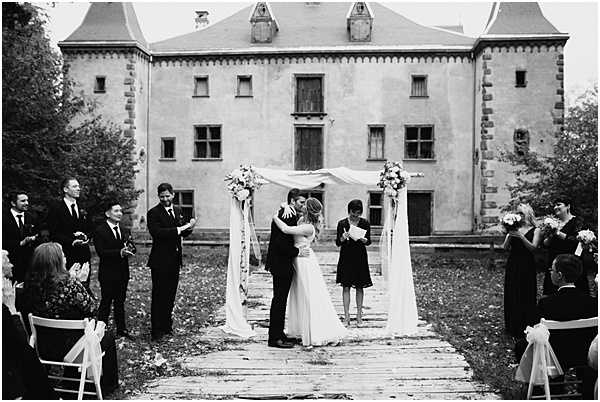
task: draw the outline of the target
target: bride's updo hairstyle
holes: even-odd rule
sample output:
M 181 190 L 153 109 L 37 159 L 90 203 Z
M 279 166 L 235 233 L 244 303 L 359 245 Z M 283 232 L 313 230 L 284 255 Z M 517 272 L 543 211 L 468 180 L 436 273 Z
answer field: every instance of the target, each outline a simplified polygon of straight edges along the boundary
M 306 213 L 304 217 L 304 221 L 313 225 L 315 229 L 315 237 L 318 238 L 322 225 L 323 217 L 322 213 L 323 207 L 320 201 L 315 198 L 311 197 L 306 200 Z

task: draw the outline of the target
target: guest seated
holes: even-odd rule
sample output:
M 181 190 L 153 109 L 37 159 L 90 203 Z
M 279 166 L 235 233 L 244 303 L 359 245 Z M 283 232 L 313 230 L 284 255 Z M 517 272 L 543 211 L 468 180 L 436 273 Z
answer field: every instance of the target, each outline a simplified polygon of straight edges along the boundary
M 2 249 L 3 289 L 2 296 L 3 300 L 2 313 L 2 362 L 3 374 L 2 399 L 58 399 L 57 395 L 50 385 L 45 368 L 39 360 L 34 349 L 30 347 L 27 341 L 27 334 L 15 307 L 15 286 L 11 281 L 13 267 L 8 258 L 8 253 Z
M 30 270 L 24 284 L 24 304 L 26 312 L 45 318 L 75 320 L 86 318 L 95 318 L 97 311 L 98 303 L 80 281 L 70 275 L 65 266 L 66 260 L 60 244 L 56 243 L 44 243 L 35 249 Z M 49 360 L 62 361 L 66 354 L 83 334 L 81 330 L 67 330 L 47 328 L 38 328 L 38 349 L 40 356 Z M 115 390 L 118 386 L 118 371 L 115 340 L 111 333 L 105 333 L 101 341 L 101 346 L 105 354 L 103 358 L 101 384 L 103 394 L 107 394 Z M 65 375 L 77 378 L 77 374 L 65 369 Z
M 538 312 L 540 317 L 548 320 L 565 321 L 596 317 L 598 309 L 596 299 L 590 296 L 585 292 L 575 287 L 575 283 L 582 274 L 583 269 L 581 259 L 571 254 L 561 254 L 554 259 L 550 273 L 553 284 L 558 287 L 557 293 L 541 299 L 538 304 Z M 569 368 L 587 366 L 587 360 L 588 350 L 592 341 L 597 334 L 597 328 L 590 328 L 586 329 L 562 330 L 550 331 L 550 343 L 564 371 Z M 584 369 L 578 369 L 578 377 L 584 379 L 584 398 L 592 396 L 593 382 L 589 376 L 594 374 Z
M 590 346 L 588 353 L 588 363 L 590 367 L 594 370 L 597 378 L 598 362 L 598 336 L 596 335 Z M 596 380 L 594 387 L 593 399 L 596 400 L 598 399 L 598 385 Z

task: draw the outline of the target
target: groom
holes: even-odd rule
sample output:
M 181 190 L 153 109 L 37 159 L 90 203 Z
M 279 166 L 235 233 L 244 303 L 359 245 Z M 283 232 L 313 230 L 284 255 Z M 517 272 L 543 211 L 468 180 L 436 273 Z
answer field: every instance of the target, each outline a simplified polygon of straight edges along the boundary
M 294 246 L 294 240 L 292 235 L 285 235 L 273 221 L 271 227 L 271 233 L 265 267 L 273 275 L 273 297 L 271 305 L 268 346 L 280 348 L 292 348 L 294 344 L 284 333 L 284 327 L 287 299 L 294 273 L 293 260 L 296 256 L 306 257 L 310 252 L 305 248 L 300 250 Z M 298 214 L 304 211 L 306 200 L 295 187 L 289 191 L 287 198 L 288 204 L 296 213 L 288 218 L 283 218 L 283 207 L 279 210 L 278 215 L 288 226 L 296 226 L 298 219 Z

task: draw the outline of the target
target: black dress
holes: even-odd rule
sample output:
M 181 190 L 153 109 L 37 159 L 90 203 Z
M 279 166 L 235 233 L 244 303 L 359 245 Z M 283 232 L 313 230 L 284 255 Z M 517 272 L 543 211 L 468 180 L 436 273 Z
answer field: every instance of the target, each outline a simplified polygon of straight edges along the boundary
M 370 225 L 368 221 L 362 218 L 359 219 L 358 227 L 367 231 L 365 235 L 367 242 L 363 244 L 361 241 L 355 241 L 350 238 L 346 241 L 342 241 L 342 234 L 350 229 L 350 224 L 347 218 L 339 221 L 337 227 L 336 245 L 340 247 L 340 254 L 337 269 L 336 282 L 345 287 L 365 288 L 373 285 L 370 276 L 366 246 L 371 244 L 370 235 Z
M 543 294 L 546 295 L 554 294 L 559 289 L 552 283 L 551 278 L 550 271 L 554 258 L 561 254 L 574 254 L 579 243 L 576 238 L 579 231 L 583 230 L 584 223 L 581 218 L 574 216 L 559 230 L 567 235 L 565 239 L 561 239 L 555 236 L 551 238 L 551 242 L 548 246 L 548 260 L 544 280 Z M 589 288 L 585 266 L 582 274 L 575 283 L 576 287 L 589 295 Z
M 504 305 L 505 327 L 506 332 L 515 337 L 523 337 L 526 326 L 535 324 L 536 316 L 536 297 L 537 291 L 536 268 L 533 254 L 519 238 L 511 237 L 510 242 L 510 251 L 506 267 L 504 291 Z M 531 228 L 525 235 L 526 239 L 532 242 L 535 228 Z

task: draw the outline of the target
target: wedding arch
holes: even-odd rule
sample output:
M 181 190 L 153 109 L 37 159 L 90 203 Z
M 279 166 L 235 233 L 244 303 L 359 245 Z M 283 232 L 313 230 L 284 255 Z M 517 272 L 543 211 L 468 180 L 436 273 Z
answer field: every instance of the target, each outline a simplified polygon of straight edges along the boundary
M 250 200 L 261 185 L 271 183 L 289 188 L 310 189 L 323 184 L 346 184 L 379 185 L 384 191 L 384 223 L 380 243 L 382 271 L 386 283 L 388 299 L 387 322 L 385 332 L 390 335 L 406 335 L 416 332 L 418 319 L 409 245 L 407 206 L 407 184 L 411 177 L 422 177 L 423 173 L 407 173 L 399 162 L 387 162 L 382 171 L 369 171 L 353 170 L 343 167 L 306 171 L 281 170 L 255 167 L 248 165 L 236 169 L 227 175 L 228 189 L 232 195 L 230 202 L 229 251 L 226 296 L 226 323 L 221 328 L 224 332 L 246 338 L 257 335 L 246 319 L 247 307 L 248 283 L 251 250 L 260 260 L 260 246 L 257 240 L 250 212 Z

